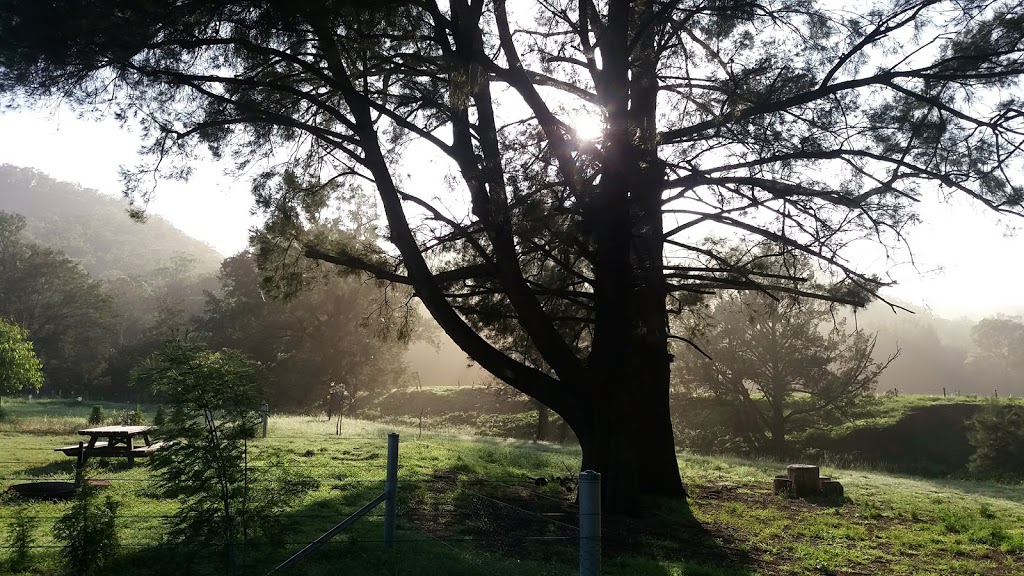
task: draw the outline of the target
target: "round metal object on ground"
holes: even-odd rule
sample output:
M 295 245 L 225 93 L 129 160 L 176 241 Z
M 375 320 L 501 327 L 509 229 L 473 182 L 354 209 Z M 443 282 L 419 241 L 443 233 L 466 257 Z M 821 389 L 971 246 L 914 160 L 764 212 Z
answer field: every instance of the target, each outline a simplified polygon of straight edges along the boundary
M 11 485 L 8 489 L 22 497 L 30 498 L 51 499 L 65 499 L 73 497 L 77 490 L 75 484 L 71 482 L 45 481 L 46 482 L 34 482 Z

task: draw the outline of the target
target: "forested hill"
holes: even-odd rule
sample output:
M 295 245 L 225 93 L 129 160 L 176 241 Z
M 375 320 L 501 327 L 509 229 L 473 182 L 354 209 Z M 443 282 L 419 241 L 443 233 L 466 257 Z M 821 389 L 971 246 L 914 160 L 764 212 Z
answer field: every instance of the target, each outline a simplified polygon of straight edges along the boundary
M 36 170 L 3 164 L 0 168 L 0 210 L 20 214 L 26 218 L 28 235 L 36 242 L 62 251 L 72 258 L 80 261 L 89 273 L 100 278 L 119 273 L 142 273 L 147 272 L 183 254 L 193 259 L 196 273 L 214 273 L 224 257 L 207 245 L 187 235 L 162 218 L 152 215 L 144 225 L 134 222 L 127 216 L 125 200 L 69 183 L 56 180 Z

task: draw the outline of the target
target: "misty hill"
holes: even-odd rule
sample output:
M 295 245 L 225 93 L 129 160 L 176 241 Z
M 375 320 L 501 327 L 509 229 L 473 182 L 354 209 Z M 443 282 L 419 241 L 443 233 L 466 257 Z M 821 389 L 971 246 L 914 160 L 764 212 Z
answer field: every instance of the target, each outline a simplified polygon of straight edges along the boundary
M 195 272 L 212 273 L 218 269 L 223 257 L 209 246 L 185 234 L 163 218 L 153 216 L 144 224 L 131 221 L 126 212 L 127 202 L 72 183 L 58 181 L 37 170 L 0 164 L 0 210 L 20 214 L 26 218 L 28 235 L 36 242 L 63 251 L 70 257 L 80 261 L 87 271 L 97 277 L 107 277 L 119 273 L 140 273 L 150 271 L 178 256 L 185 255 L 195 260 Z

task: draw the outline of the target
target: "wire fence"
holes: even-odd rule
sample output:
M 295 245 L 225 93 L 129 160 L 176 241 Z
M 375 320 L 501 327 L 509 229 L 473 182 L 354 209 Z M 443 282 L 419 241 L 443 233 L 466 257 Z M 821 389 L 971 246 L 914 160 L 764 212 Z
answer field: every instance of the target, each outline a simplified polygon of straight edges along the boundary
M 581 512 L 575 498 L 575 483 L 569 488 L 528 477 L 475 477 L 468 473 L 446 470 L 432 470 L 429 463 L 405 464 L 399 460 L 395 516 L 397 532 L 393 542 L 399 551 L 407 548 L 460 551 L 464 547 L 505 556 L 513 560 L 537 560 L 571 565 L 591 540 L 599 541 L 601 534 L 581 534 L 580 525 L 600 519 L 599 505 L 594 512 Z M 319 483 L 301 507 L 283 513 L 274 537 L 240 546 L 240 566 L 249 566 L 257 573 L 306 545 L 357 508 L 374 492 L 385 488 L 385 454 L 382 435 L 315 437 L 292 434 L 268 435 L 269 440 L 301 441 L 298 450 L 304 445 L 328 445 L 304 454 L 275 448 L 276 462 L 262 457 L 259 440 L 253 444 L 252 459 L 246 465 L 246 475 L 272 469 L 278 472 L 276 479 L 304 477 Z M 127 468 L 100 462 L 101 466 L 88 476 L 89 481 L 109 483 L 107 489 L 128 505 L 118 516 L 121 555 L 143 553 L 172 554 L 189 546 L 174 540 L 170 532 L 177 519 L 175 502 L 165 497 L 163 480 L 147 467 Z M 53 554 L 65 545 L 54 537 L 52 528 L 69 505 L 48 503 L 32 504 L 10 499 L 0 505 L 0 567 L 6 554 L 21 544 L 12 541 L 14 524 L 27 521 L 32 525 L 28 548 L 43 554 Z M 74 482 L 75 468 L 69 461 L 56 456 L 45 463 L 31 452 L 53 449 L 27 447 L 0 458 L 0 484 L 36 482 Z M 386 538 L 373 532 L 388 520 L 385 510 L 375 510 L 363 516 L 362 526 L 324 543 L 325 550 L 318 553 L 318 562 L 330 562 L 332 551 L 344 547 L 349 562 L 354 552 L 365 563 L 381 562 L 377 549 L 387 544 Z M 459 449 L 444 442 L 408 441 L 406 450 L 442 450 L 458 454 Z M 348 449 L 358 442 L 364 450 Z M 253 487 L 262 480 L 253 478 Z

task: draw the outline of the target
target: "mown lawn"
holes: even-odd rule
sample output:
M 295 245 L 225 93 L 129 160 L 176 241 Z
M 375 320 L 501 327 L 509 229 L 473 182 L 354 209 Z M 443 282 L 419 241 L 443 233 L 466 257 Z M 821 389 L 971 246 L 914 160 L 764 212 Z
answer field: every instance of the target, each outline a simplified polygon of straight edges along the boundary
M 604 518 L 604 574 L 679 575 L 789 574 L 1024 574 L 1024 486 L 916 479 L 863 471 L 826 469 L 822 473 L 844 482 L 846 500 L 813 502 L 780 498 L 770 494 L 770 478 L 784 469 L 779 463 L 683 455 L 679 459 L 690 493 L 688 507 L 664 503 L 635 518 Z M 576 514 L 571 494 L 554 482 L 540 488 L 531 478 L 569 475 L 579 464 L 579 450 L 550 444 L 425 434 L 417 441 L 417 430 L 401 429 L 398 543 L 392 552 L 382 548 L 382 509 L 377 509 L 287 574 L 406 574 L 569 575 L 577 572 Z M 299 416 L 272 418 L 269 438 L 251 445 L 252 465 L 259 466 L 272 452 L 285 458 L 291 474 L 315 477 L 317 487 L 287 514 L 272 543 L 247 547 L 239 574 L 263 574 L 375 496 L 383 487 L 386 428 L 377 424 L 346 420 L 342 437 L 333 436 L 334 424 Z M 160 540 L 176 502 L 158 497 L 146 466 L 129 470 L 116 462 L 91 474 L 112 481 L 107 491 L 121 501 L 119 535 L 123 546 L 113 574 L 182 573 L 183 555 Z M 71 460 L 51 449 L 78 440 L 72 431 L 83 424 L 86 411 L 63 416 L 69 432 L 40 433 L 39 413 L 18 422 L 37 422 L 21 432 L 17 422 L 0 433 L 0 487 L 22 478 L 71 478 Z M 57 574 L 57 543 L 49 533 L 54 520 L 68 509 L 69 503 L 19 503 L 9 499 L 0 504 L 0 572 L 5 574 L 9 527 L 14 515 L 38 516 L 32 574 Z

